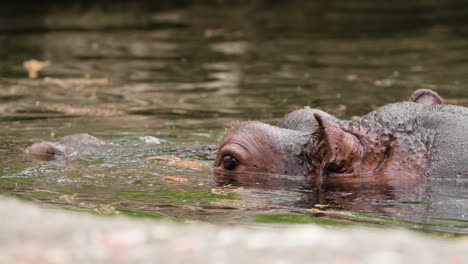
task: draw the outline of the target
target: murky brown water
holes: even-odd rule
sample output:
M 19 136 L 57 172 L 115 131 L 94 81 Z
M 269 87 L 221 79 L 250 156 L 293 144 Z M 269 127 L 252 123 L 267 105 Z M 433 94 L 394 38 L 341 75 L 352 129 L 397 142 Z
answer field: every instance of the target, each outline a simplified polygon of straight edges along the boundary
M 468 177 L 437 179 L 425 185 L 398 189 L 370 186 L 331 187 L 320 191 L 287 179 L 273 179 L 266 185 L 221 188 L 214 186 L 211 169 L 196 169 L 146 161 L 146 157 L 173 155 L 211 165 L 216 147 L 227 126 L 233 122 L 253 119 L 274 123 L 286 113 L 304 105 L 323 109 L 341 118 L 364 114 L 382 105 L 407 99 L 413 90 L 421 88 L 435 89 L 450 103 L 468 106 L 467 74 L 468 62 L 468 10 L 461 1 L 393 1 L 315 1 L 307 4 L 298 1 L 283 5 L 260 1 L 234 4 L 174 1 L 158 5 L 142 2 L 116 5 L 95 4 L 67 7 L 51 2 L 42 6 L 1 4 L 0 49 L 0 164 L 0 193 L 65 208 L 111 214 L 116 212 L 149 217 L 169 216 L 180 219 L 221 223 L 238 223 L 250 225 L 270 222 L 340 224 L 354 223 L 379 224 L 453 233 L 468 233 Z M 95 153 L 71 161 L 43 162 L 31 161 L 22 151 L 35 140 L 55 140 L 62 136 L 76 133 L 89 133 L 114 143 L 113 147 L 100 149 Z M 28 79 L 22 63 L 31 58 L 48 61 L 38 79 Z M 186 183 L 172 182 L 164 176 L 188 178 Z

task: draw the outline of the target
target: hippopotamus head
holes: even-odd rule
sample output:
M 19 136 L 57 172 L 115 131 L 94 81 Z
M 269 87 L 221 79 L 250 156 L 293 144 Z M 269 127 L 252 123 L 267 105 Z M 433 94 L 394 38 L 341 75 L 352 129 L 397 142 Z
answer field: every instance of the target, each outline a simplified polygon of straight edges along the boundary
M 377 168 L 384 150 L 366 152 L 366 150 L 357 136 L 343 128 L 346 124 L 341 125 L 336 121 L 325 118 L 316 112 L 313 117 L 317 125 L 313 131 L 305 132 L 273 126 L 259 122 L 243 122 L 231 128 L 221 141 L 214 165 L 217 176 L 227 172 L 232 173 L 243 172 L 277 174 L 301 176 L 315 176 L 310 179 L 320 180 L 321 175 L 329 174 L 370 171 Z
M 442 99 L 434 92 L 430 90 L 416 90 L 410 99 L 411 103 L 401 103 L 372 112 L 365 117 L 349 121 L 340 120 L 322 111 L 306 107 L 295 111 L 286 116 L 277 126 L 273 126 L 259 122 L 246 122 L 233 126 L 226 134 L 220 144 L 214 165 L 216 176 L 242 172 L 255 173 L 281 174 L 299 176 L 305 176 L 309 179 L 322 182 L 325 176 L 329 179 L 354 179 L 358 176 L 360 180 L 367 178 L 372 179 L 397 174 L 402 175 L 419 173 L 428 167 L 424 160 L 418 160 L 406 167 L 404 161 L 397 159 L 406 156 L 417 146 L 429 146 L 424 142 L 417 141 L 404 144 L 408 139 L 407 132 L 401 132 L 400 124 L 390 120 L 397 120 L 399 116 L 411 115 L 415 111 L 422 111 L 423 105 L 432 106 L 442 104 Z M 417 121 L 405 120 L 409 123 Z
M 220 170 L 220 169 L 232 172 L 257 172 L 274 174 L 297 175 L 302 175 L 306 174 L 305 157 L 303 157 L 303 150 L 311 138 L 312 134 L 273 126 L 263 123 L 255 121 L 241 123 L 233 126 L 221 141 L 214 165 L 215 169 Z
M 33 143 L 32 145 L 26 148 L 25 152 L 29 154 L 32 159 L 41 161 L 64 160 L 69 159 L 88 153 L 92 153 L 97 146 L 101 146 L 106 144 L 106 142 L 88 134 L 75 134 L 62 137 L 59 141 L 53 142 L 42 141 Z

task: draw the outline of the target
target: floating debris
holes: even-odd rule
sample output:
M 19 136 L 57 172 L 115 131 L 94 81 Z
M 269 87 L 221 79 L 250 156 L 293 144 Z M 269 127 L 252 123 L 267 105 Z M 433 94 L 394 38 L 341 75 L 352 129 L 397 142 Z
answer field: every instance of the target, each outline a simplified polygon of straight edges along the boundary
M 167 182 L 180 183 L 187 183 L 188 181 L 188 179 L 187 178 L 179 177 L 169 176 L 165 176 L 161 178 L 163 179 L 163 180 Z
M 95 212 L 101 214 L 116 214 L 117 212 L 115 209 L 112 205 L 100 204 L 90 204 L 82 202 L 82 203 L 79 204 L 79 206 Z
M 315 208 L 309 208 L 311 209 L 306 209 L 306 211 L 311 213 L 314 214 L 320 214 L 325 213 L 325 212 L 319 209 Z
M 224 37 L 225 33 L 226 32 L 222 29 L 216 29 L 206 28 L 203 33 L 204 37 L 208 39 L 213 38 L 220 38 Z
M 350 75 L 346 75 L 345 78 L 346 80 L 350 81 L 354 81 L 358 79 L 358 75 L 354 74 L 348 74 Z
M 274 208 L 278 207 L 278 206 L 265 201 L 249 200 L 242 200 L 222 199 L 217 199 L 209 204 L 216 207 L 223 208 L 241 209 L 246 210 L 259 209 Z
M 71 203 L 76 200 L 77 195 L 76 193 L 72 195 L 61 195 L 59 198 L 59 200 L 62 200 L 68 203 Z
M 393 85 L 394 85 L 394 81 L 390 79 L 385 79 L 381 80 L 376 80 L 374 81 L 374 85 L 377 86 L 389 87 Z
M 24 61 L 23 66 L 28 72 L 28 74 L 29 78 L 33 79 L 38 78 L 39 72 L 41 70 L 50 63 L 47 61 L 41 61 L 34 59 L 29 59 L 31 60 Z
M 322 208 L 320 209 L 330 207 L 330 205 L 326 204 L 315 204 L 314 207 L 318 208 Z
M 157 156 L 153 157 L 148 157 L 147 160 L 156 161 L 164 161 L 171 165 L 175 165 L 179 166 L 195 168 L 206 168 L 209 167 L 205 164 L 201 163 L 197 161 L 192 161 L 182 160 L 182 159 L 178 157 L 172 156 L 164 157 Z
M 238 55 L 245 54 L 248 49 L 249 45 L 247 42 L 241 41 L 225 41 L 227 42 L 222 42 L 214 44 L 211 45 L 211 49 L 214 51 L 222 53 L 226 55 Z

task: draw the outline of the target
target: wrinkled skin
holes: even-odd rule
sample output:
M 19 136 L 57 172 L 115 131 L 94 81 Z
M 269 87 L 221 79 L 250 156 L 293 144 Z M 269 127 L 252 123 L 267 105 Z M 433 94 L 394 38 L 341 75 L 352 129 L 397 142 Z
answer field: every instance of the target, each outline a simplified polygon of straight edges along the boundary
M 314 114 L 319 114 L 322 118 L 336 122 L 340 122 L 340 120 L 333 116 L 325 112 L 318 109 L 313 109 L 307 106 L 305 107 L 294 111 L 286 115 L 278 124 L 279 127 L 291 129 L 306 132 L 312 132 L 318 130 L 318 125 L 317 121 L 314 116 Z M 414 92 L 410 97 L 409 101 L 421 104 L 428 105 L 434 105 L 443 104 L 443 99 L 435 92 L 431 90 L 427 89 L 419 89 Z
M 384 106 L 360 118 L 351 121 L 339 120 L 317 109 L 306 108 L 295 111 L 288 115 L 280 122 L 278 127 L 256 122 L 244 122 L 230 129 L 221 142 L 214 165 L 216 178 L 223 178 L 241 172 L 276 174 L 285 174 L 295 176 L 305 176 L 310 181 L 320 184 L 324 182 L 330 183 L 383 182 L 401 185 L 422 181 L 427 175 L 464 175 L 468 170 L 468 136 L 465 132 L 468 128 L 468 108 L 443 104 L 442 98 L 430 90 L 416 90 L 408 102 L 397 103 Z

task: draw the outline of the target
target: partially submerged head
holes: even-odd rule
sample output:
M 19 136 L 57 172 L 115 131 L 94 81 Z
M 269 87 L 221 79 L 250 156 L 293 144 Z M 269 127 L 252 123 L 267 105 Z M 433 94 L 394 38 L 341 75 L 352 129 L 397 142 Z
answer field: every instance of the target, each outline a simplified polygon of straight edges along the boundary
M 370 139 L 366 139 L 367 135 L 360 133 L 361 128 L 353 129 L 350 123 L 340 122 L 326 118 L 315 112 L 313 116 L 317 126 L 311 132 L 304 132 L 272 126 L 259 122 L 243 122 L 230 129 L 221 141 L 214 165 L 216 177 L 228 173 L 255 173 L 278 174 L 297 176 L 311 176 L 306 179 L 313 182 L 323 182 L 324 176 L 350 176 L 376 174 L 380 173 L 387 158 L 389 145 L 389 141 L 375 142 Z M 360 121 L 353 121 L 357 125 Z
M 83 155 L 89 153 L 93 151 L 95 147 L 100 146 L 106 145 L 106 142 L 88 134 L 75 134 L 71 135 L 62 137 L 59 141 L 53 142 L 42 141 L 34 143 L 26 149 L 26 153 L 30 155 L 32 159 L 42 161 L 47 161 L 67 159 L 73 158 L 79 155 Z
M 233 172 L 266 173 L 273 174 L 296 175 L 303 175 L 307 172 L 304 160 L 301 156 L 304 148 L 311 136 L 310 133 L 305 133 L 273 126 L 259 122 L 252 121 L 240 123 L 229 130 L 222 140 L 219 147 L 214 166 L 217 171 L 222 170 Z
M 62 152 L 50 142 L 40 141 L 42 142 L 36 142 L 34 143 L 26 149 L 26 153 L 30 155 L 32 159 L 42 161 L 49 161 L 54 160 L 59 156 L 63 153 Z

